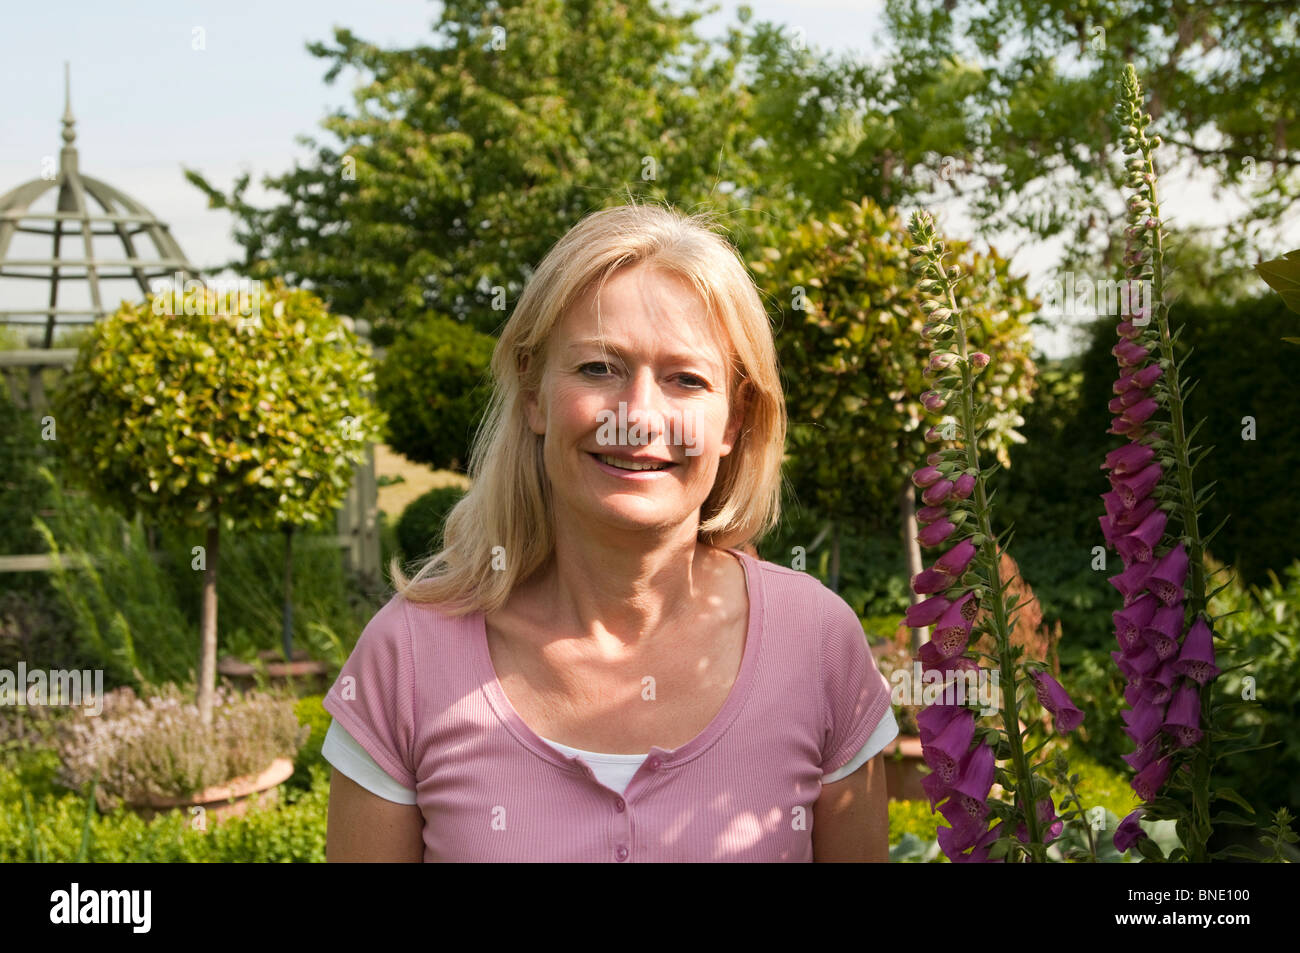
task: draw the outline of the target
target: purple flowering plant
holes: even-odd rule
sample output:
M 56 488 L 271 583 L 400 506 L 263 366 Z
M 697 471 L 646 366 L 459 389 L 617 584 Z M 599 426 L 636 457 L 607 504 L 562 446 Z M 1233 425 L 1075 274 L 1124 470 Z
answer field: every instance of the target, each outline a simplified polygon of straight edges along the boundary
M 931 453 L 911 477 L 926 505 L 917 512 L 919 544 L 942 553 L 911 581 L 914 593 L 928 597 L 909 606 L 904 621 L 909 628 L 934 627 L 930 640 L 922 645 L 918 656 L 924 673 L 938 672 L 945 689 L 916 716 L 923 757 L 932 772 L 921 781 L 932 808 L 949 822 L 937 831 L 938 845 L 952 862 L 1048 861 L 1046 846 L 1061 836 L 1065 822 L 1083 813 L 1073 792 L 1054 804 L 1049 780 L 1038 772 L 1050 762 L 1060 767 L 1060 756 L 1033 761 L 1051 737 L 1028 749 L 1029 728 L 1022 728 L 1020 714 L 1031 693 L 1052 717 L 1058 734 L 1073 732 L 1085 717 L 1059 683 L 1036 660 L 1021 661 L 1024 649 L 1010 640 L 1019 606 L 998 571 L 999 554 L 1012 535 L 1011 527 L 995 537 L 991 523 L 992 493 L 986 484 L 1000 466 L 980 467 L 978 447 L 988 428 L 980 423 L 987 408 L 974 400 L 974 380 L 991 361 L 990 355 L 973 349 L 955 290 L 963 275 L 959 265 L 944 266 L 945 250 L 930 213 L 921 210 L 910 218 L 912 263 L 927 320 L 922 334 L 932 344 L 924 375 L 935 379 L 934 388 L 921 396 L 921 403 L 932 413 L 948 412 L 939 425 L 926 431 L 926 442 L 947 445 Z M 1001 708 L 984 709 L 970 704 L 970 693 L 945 690 L 956 682 L 981 683 L 997 685 Z M 975 647 L 985 633 L 992 638 L 991 654 Z M 1000 724 L 980 724 L 984 712 L 1000 714 Z M 992 795 L 995 781 L 1014 803 Z M 1072 800 L 1077 809 L 1057 815 Z
M 1214 701 L 1210 684 L 1222 673 L 1216 662 L 1215 623 L 1224 616 L 1210 615 L 1209 601 L 1231 581 L 1209 592 L 1204 556 L 1208 544 L 1227 522 L 1202 537 L 1197 520 L 1214 484 L 1195 489 L 1194 469 L 1210 450 L 1191 444 L 1203 421 L 1189 430 L 1184 421 L 1185 402 L 1195 385 L 1180 375 L 1189 354 L 1176 362 L 1174 349 L 1181 327 L 1171 333 L 1165 279 L 1163 229 L 1153 154 L 1161 138 L 1146 136 L 1152 117 L 1144 112 L 1142 90 L 1132 65 L 1123 72 L 1117 112 L 1126 162 L 1128 188 L 1124 296 L 1125 314 L 1115 329 L 1119 339 L 1112 351 L 1119 366 L 1109 410 L 1116 415 L 1108 431 L 1129 441 L 1106 455 L 1104 464 L 1112 490 L 1102 496 L 1106 514 L 1098 518 L 1106 544 L 1122 558 L 1124 570 L 1108 579 L 1124 599 L 1122 608 L 1112 613 L 1118 649 L 1110 654 L 1127 681 L 1122 717 L 1135 750 L 1123 758 L 1135 773 L 1131 785 L 1144 803 L 1121 822 L 1112 842 L 1120 853 L 1136 847 L 1145 860 L 1202 862 L 1239 855 L 1240 847 L 1209 853 L 1207 844 L 1217 824 L 1255 826 L 1256 822 L 1235 812 L 1238 807 L 1253 815 L 1254 808 L 1232 788 L 1213 788 L 1212 768 L 1225 757 L 1265 745 L 1234 745 L 1242 736 L 1220 728 L 1227 711 L 1250 705 L 1243 701 Z M 1180 845 L 1166 857 L 1140 826 L 1139 820 L 1173 820 Z

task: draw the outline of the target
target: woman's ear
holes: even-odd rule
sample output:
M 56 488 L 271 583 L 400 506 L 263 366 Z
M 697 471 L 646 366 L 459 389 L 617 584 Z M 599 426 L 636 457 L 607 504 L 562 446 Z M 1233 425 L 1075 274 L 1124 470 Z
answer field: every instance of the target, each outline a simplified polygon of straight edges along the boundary
M 545 435 L 545 411 L 541 404 L 537 391 L 533 390 L 523 389 L 521 395 L 524 405 L 525 413 L 530 429 L 536 434 Z M 526 379 L 526 374 L 532 355 L 521 354 L 516 357 L 516 363 L 521 381 Z
M 745 421 L 749 411 L 753 393 L 751 383 L 747 380 L 741 382 L 737 389 L 735 397 L 731 404 L 728 421 L 723 440 L 720 445 L 720 456 L 724 456 L 730 453 L 738 439 L 741 428 Z

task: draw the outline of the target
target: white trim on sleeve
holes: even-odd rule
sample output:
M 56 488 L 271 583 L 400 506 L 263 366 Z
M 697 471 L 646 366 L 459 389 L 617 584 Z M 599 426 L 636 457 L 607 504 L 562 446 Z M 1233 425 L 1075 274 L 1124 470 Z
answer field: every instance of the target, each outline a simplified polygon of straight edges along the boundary
M 395 803 L 412 805 L 417 803 L 417 792 L 399 783 L 382 769 L 375 760 L 337 721 L 332 719 L 322 746 L 322 755 L 324 759 L 346 776 L 372 793 Z
M 900 733 L 892 709 L 887 708 L 885 714 L 867 741 L 851 761 L 836 771 L 823 775 L 821 783 L 825 784 L 840 780 L 848 776 L 881 751 Z

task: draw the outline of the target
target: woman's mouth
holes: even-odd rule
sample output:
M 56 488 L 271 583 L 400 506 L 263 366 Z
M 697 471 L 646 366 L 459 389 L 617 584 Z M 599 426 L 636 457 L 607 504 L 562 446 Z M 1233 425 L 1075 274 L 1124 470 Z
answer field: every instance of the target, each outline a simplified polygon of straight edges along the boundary
M 605 472 L 623 478 L 652 478 L 675 468 L 678 464 L 670 462 L 645 461 L 641 462 L 629 460 L 608 455 L 588 453 Z

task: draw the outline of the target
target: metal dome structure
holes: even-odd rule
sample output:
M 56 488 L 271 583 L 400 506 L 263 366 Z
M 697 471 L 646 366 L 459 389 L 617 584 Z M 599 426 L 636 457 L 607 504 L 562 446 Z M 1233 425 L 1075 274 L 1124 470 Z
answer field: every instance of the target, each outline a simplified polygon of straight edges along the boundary
M 58 168 L 53 169 L 53 157 L 47 157 L 43 175 L 0 196 L 0 324 L 44 326 L 43 344 L 31 343 L 51 349 L 57 325 L 90 323 L 114 311 L 122 297 L 145 299 L 153 289 L 150 282 L 160 278 L 199 279 L 200 274 L 188 261 L 166 225 L 139 202 L 110 185 L 80 172 L 70 100 L 70 85 L 65 64 L 65 108 Z M 109 298 L 109 287 L 127 287 L 127 294 Z M 145 255 L 146 238 L 153 246 L 152 255 Z M 46 294 L 40 294 L 40 282 L 47 283 Z M 24 250 L 13 250 L 16 238 Z

